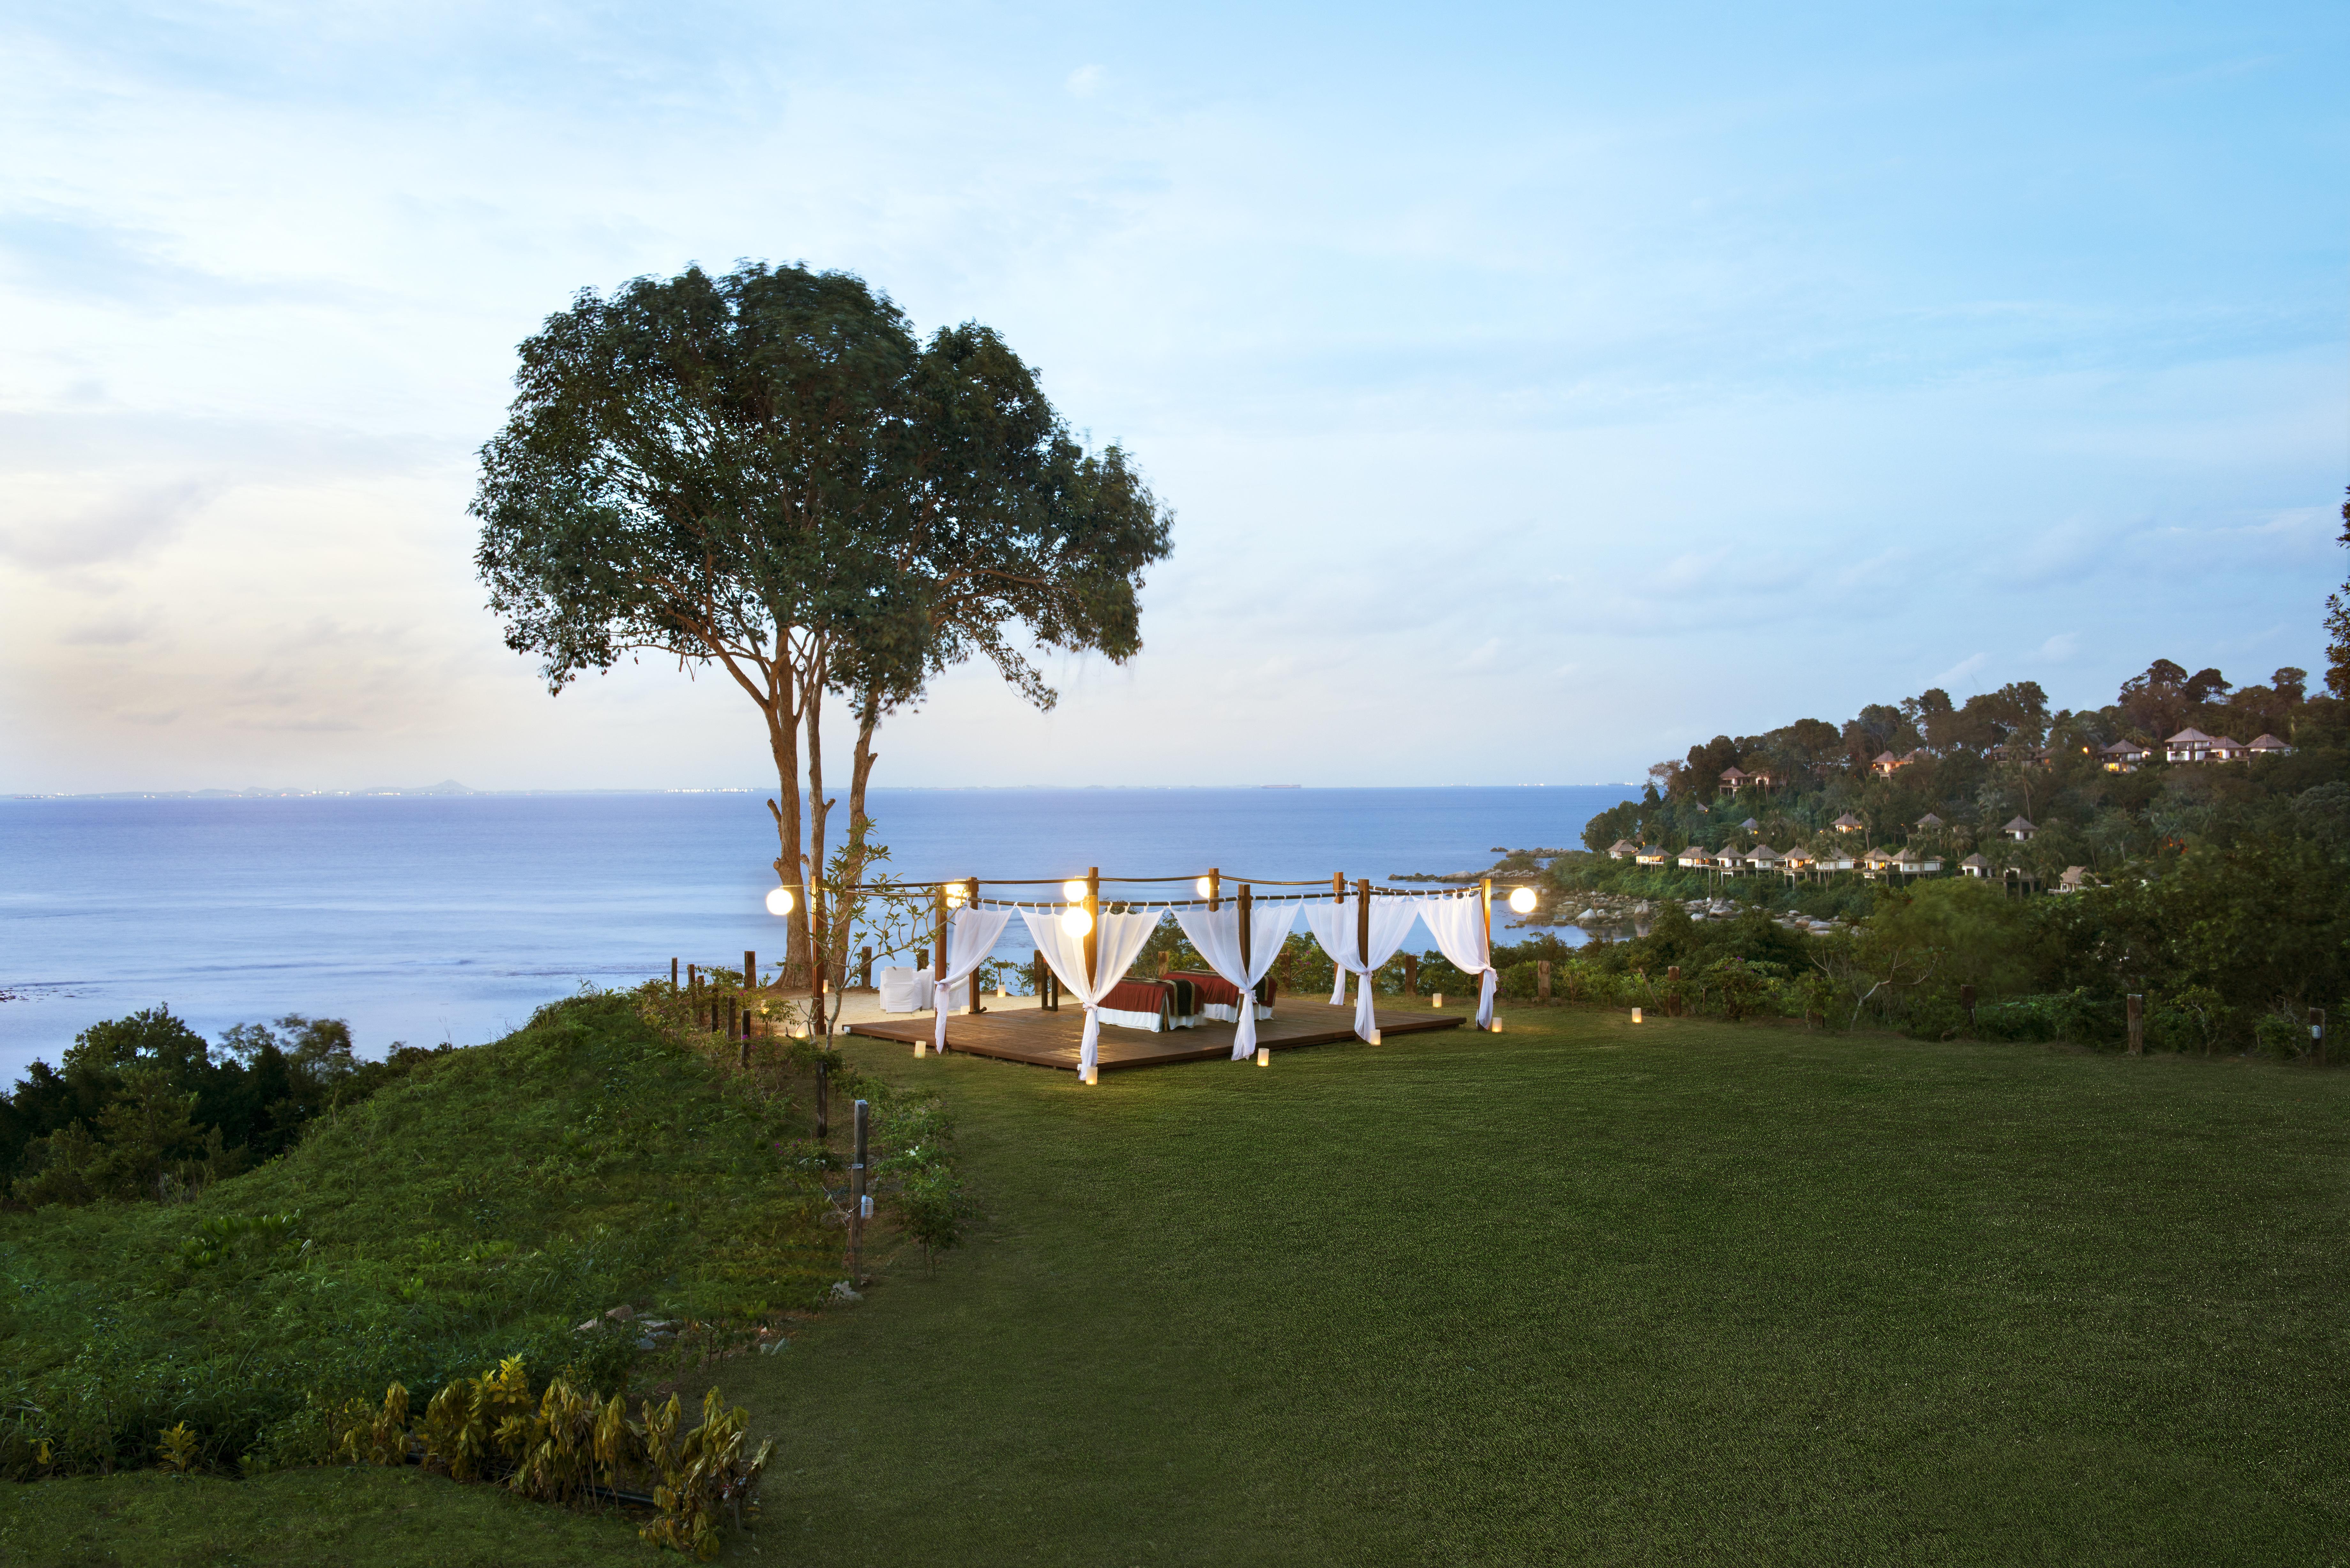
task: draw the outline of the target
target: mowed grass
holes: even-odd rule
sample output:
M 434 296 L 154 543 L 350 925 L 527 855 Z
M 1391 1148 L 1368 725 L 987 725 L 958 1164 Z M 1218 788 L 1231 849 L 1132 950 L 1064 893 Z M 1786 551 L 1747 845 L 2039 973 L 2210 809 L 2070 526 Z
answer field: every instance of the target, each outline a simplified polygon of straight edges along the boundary
M 1498 1037 L 1462 1032 L 1280 1054 L 1270 1069 L 1217 1064 L 1108 1075 L 1092 1090 L 1060 1074 L 852 1041 L 861 1067 L 945 1095 L 987 1220 L 932 1272 L 900 1256 L 862 1305 L 806 1324 L 782 1355 L 724 1363 L 718 1379 L 778 1443 L 760 1518 L 724 1558 L 812 1564 L 1274 1563 L 2331 1563 L 2350 1557 L 2342 1419 L 2350 1075 L 2170 1058 L 2129 1060 L 2035 1046 L 1967 1046 L 1521 1008 Z M 190 1487 L 152 1475 L 9 1488 L 0 1557 L 28 1562 L 649 1561 L 624 1520 L 563 1517 L 474 1489 L 378 1472 L 316 1471 Z
M 1282 1054 L 1272 1067 L 1208 1065 L 1109 1075 L 1092 1091 L 1056 1073 L 852 1045 L 863 1065 L 943 1088 L 993 1218 L 971 1251 L 893 1282 L 733 1387 L 784 1440 L 758 1541 L 797 1563 L 2329 1562 L 2350 1556 L 2343 1304 L 2350 1077 L 2251 1064 L 1809 1034 L 1793 1030 L 1520 1010 L 1498 1037 L 1460 1033 Z

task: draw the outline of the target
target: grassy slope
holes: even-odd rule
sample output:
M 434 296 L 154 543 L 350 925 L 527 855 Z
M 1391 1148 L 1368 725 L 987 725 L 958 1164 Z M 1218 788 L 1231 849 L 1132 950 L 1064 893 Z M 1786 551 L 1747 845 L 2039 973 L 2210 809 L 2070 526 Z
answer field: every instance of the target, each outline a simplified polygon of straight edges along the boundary
M 104 1463 L 110 1435 L 128 1464 L 144 1462 L 160 1428 L 182 1417 L 205 1433 L 211 1461 L 228 1466 L 301 1405 L 303 1389 L 373 1394 L 396 1376 L 420 1394 L 518 1351 L 544 1376 L 589 1343 L 570 1325 L 622 1300 L 707 1317 L 813 1299 L 837 1272 L 837 1241 L 816 1231 L 808 1189 L 784 1168 L 793 1115 L 660 1037 L 623 999 L 573 1002 L 498 1044 L 461 1054 L 348 1111 L 278 1162 L 226 1182 L 188 1206 L 115 1205 L 0 1216 L 0 1384 L 12 1415 L 27 1403 L 47 1413 L 29 1423 L 81 1468 Z M 297 1245 L 191 1269 L 180 1251 L 206 1217 L 298 1212 Z
M 2345 1077 L 2267 1067 L 1898 1042 L 1522 1009 L 1501 1037 L 1452 1034 L 1283 1054 L 1273 1068 L 1201 1066 L 1110 1075 L 1090 1092 L 1056 1073 L 852 1045 L 872 1069 L 945 1089 L 992 1219 L 972 1248 L 813 1325 L 782 1355 L 726 1364 L 726 1385 L 781 1441 L 763 1523 L 727 1555 L 819 1563 L 1192 1562 L 2328 1561 L 2350 1550 L 2334 1416 L 2343 1406 Z M 134 1517 L 165 1483 L 153 1476 L 12 1490 L 8 1544 L 85 1534 L 124 1558 L 171 1561 L 206 1531 L 255 1563 L 316 1559 L 265 1543 L 327 1500 L 384 1509 L 385 1476 L 340 1472 L 276 1477 Z M 504 1500 L 435 1483 L 417 1489 L 442 1559 L 536 1559 Z M 576 1521 L 579 1561 L 639 1552 L 617 1521 Z M 140 1499 L 100 1529 L 93 1499 Z
M 1206 1067 L 1113 1075 L 1089 1094 L 1058 1075 L 963 1059 L 887 1067 L 946 1085 L 997 1220 L 983 1246 L 825 1329 L 805 1357 L 750 1372 L 754 1413 L 793 1430 L 762 1532 L 804 1563 L 1179 1562 L 2322 1561 L 2350 1550 L 2335 1417 L 2342 1407 L 2348 1078 L 2263 1067 L 1908 1043 L 1522 1010 L 1503 1036 L 1437 1035 L 1282 1055 L 1273 1069 Z

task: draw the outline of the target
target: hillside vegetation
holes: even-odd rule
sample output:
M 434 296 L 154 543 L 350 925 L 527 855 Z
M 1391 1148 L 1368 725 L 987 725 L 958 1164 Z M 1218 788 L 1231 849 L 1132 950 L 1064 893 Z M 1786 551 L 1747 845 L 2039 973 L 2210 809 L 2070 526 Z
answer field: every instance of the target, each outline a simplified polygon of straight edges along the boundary
M 712 1061 L 649 998 L 605 995 L 552 1004 L 508 1039 L 421 1062 L 362 1102 L 325 1112 L 277 1158 L 161 1202 L 95 1201 L 0 1215 L 1 1468 L 16 1477 L 141 1466 L 154 1461 L 161 1430 L 183 1423 L 195 1438 L 195 1468 L 234 1474 L 323 1458 L 328 1410 L 351 1396 L 377 1401 L 391 1382 L 427 1394 L 518 1355 L 536 1384 L 562 1370 L 587 1388 L 608 1393 L 733 1347 L 784 1311 L 811 1307 L 843 1270 L 823 1179 L 829 1160 L 804 1140 L 809 1123 L 792 1064 L 774 1060 L 749 1075 Z M 643 1349 L 641 1331 L 602 1316 L 624 1303 L 672 1326 Z

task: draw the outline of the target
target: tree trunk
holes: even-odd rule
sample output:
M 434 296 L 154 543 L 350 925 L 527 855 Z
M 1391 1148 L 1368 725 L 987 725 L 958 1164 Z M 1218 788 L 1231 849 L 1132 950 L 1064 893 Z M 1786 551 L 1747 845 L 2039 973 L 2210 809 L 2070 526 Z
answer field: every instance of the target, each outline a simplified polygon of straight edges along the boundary
M 779 779 L 779 796 L 768 803 L 778 830 L 779 853 L 774 866 L 779 884 L 793 892 L 795 903 L 786 922 L 785 983 L 795 974 L 806 974 L 809 951 L 806 887 L 802 869 L 802 818 L 796 714 L 788 711 L 788 695 L 777 691 L 764 710 L 770 732 L 771 750 Z
M 810 983 L 813 988 L 818 974 L 828 975 L 832 967 L 831 933 L 828 929 L 824 886 L 826 826 L 833 802 L 824 795 L 820 721 L 823 690 L 823 664 L 821 656 L 811 659 L 802 690 L 802 708 L 806 728 L 808 782 L 809 847 L 806 873 Z

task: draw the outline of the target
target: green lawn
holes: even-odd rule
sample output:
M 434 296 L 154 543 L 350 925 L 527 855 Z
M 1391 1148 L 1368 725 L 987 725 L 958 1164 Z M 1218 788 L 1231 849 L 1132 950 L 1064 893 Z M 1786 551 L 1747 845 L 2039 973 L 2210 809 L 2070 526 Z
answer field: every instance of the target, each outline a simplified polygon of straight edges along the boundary
M 890 1286 L 741 1387 L 763 1422 L 787 1434 L 762 1534 L 797 1562 L 1721 1562 L 2329 1561 L 2350 1554 L 2342 1434 L 2349 1078 L 2262 1066 L 1906 1042 L 1520 1009 L 1503 1035 L 1449 1034 L 1283 1054 L 1272 1068 L 1207 1066 L 1108 1075 L 1090 1093 L 1060 1075 L 956 1057 L 886 1068 L 945 1085 L 995 1221 L 972 1253 Z
M 762 1520 L 726 1557 L 809 1563 L 2067 1562 L 2323 1563 L 2350 1560 L 2342 1436 L 2349 1076 L 2265 1065 L 1901 1041 L 1521 1008 L 1500 1036 L 1458 1033 L 1280 1054 L 1271 1069 L 1216 1064 L 1111 1075 L 1089 1091 L 1066 1075 L 853 1042 L 860 1066 L 945 1093 L 988 1221 L 931 1275 L 901 1262 L 862 1305 L 809 1324 L 783 1355 L 726 1364 L 725 1386 L 779 1441 Z M 623 1521 L 541 1518 L 488 1491 L 354 1471 L 180 1489 L 153 1475 L 11 1488 L 0 1560 L 195 1562 L 199 1535 L 237 1544 L 218 1562 L 374 1561 L 270 1536 L 307 1511 L 417 1513 L 415 1562 L 647 1560 Z

